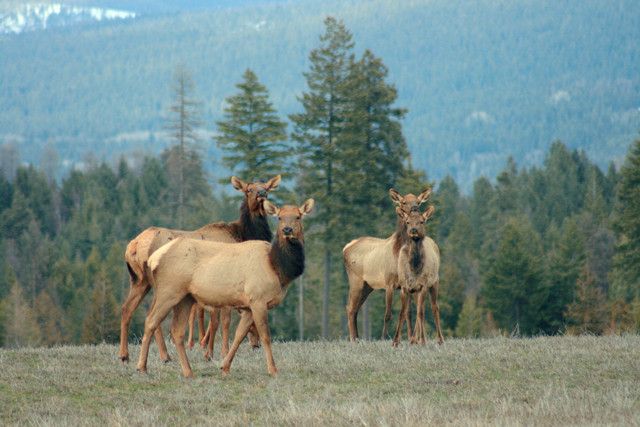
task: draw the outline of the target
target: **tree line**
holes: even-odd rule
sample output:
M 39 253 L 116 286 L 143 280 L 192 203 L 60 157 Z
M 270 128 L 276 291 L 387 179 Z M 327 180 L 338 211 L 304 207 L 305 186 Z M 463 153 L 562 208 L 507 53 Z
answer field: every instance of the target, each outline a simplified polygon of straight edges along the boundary
M 246 70 L 227 102 L 215 139 L 224 154 L 222 162 L 242 179 L 265 179 L 282 172 L 286 184 L 273 193 L 277 203 L 296 202 L 313 196 L 318 210 L 306 225 L 307 269 L 298 286 L 271 315 L 273 336 L 282 339 L 346 336 L 345 304 L 348 287 L 341 260 L 342 245 L 361 235 L 388 237 L 397 222 L 387 189 L 416 193 L 433 185 L 436 216 L 427 224 L 428 231 L 442 250 L 441 307 L 443 328 L 449 336 L 483 336 L 497 334 L 614 333 L 637 330 L 640 322 L 640 232 L 639 219 L 640 142 L 635 143 L 622 169 L 603 171 L 581 151 L 570 150 L 560 142 L 553 143 L 541 167 L 519 168 L 512 159 L 495 179 L 477 178 L 469 195 L 462 194 L 455 180 L 448 176 L 438 183 L 430 182 L 423 171 L 414 170 L 401 126 L 406 110 L 396 106 L 397 90 L 388 80 L 385 63 L 370 50 L 356 56 L 352 35 L 341 21 L 328 17 L 317 47 L 309 53 L 309 68 L 304 74 L 308 89 L 299 96 L 300 112 L 290 115 L 291 130 L 273 107 L 267 89 L 252 70 Z M 0 183 L 0 336 L 4 346 L 115 342 L 119 331 L 119 306 L 129 286 L 122 256 L 127 242 L 150 225 L 192 229 L 213 221 L 233 219 L 237 214 L 237 199 L 208 182 L 200 149 L 207 141 L 197 140 L 198 107 L 188 73 L 180 68 L 175 75 L 174 100 L 167 126 L 175 143 L 158 157 L 148 157 L 136 165 L 123 158 L 116 165 L 94 162 L 59 181 L 35 166 L 4 167 Z M 363 309 L 363 337 L 381 335 L 384 299 L 374 294 Z M 141 335 L 144 310 L 138 311 L 131 326 L 132 337 Z

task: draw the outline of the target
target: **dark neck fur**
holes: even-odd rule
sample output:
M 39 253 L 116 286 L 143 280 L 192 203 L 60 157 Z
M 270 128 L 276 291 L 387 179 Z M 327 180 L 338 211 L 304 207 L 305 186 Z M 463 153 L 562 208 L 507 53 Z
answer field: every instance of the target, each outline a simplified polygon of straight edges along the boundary
M 298 277 L 303 273 L 305 261 L 304 245 L 300 240 L 284 239 L 282 240 L 277 237 L 273 243 L 269 254 L 269 258 L 272 266 L 277 273 L 283 287 Z
M 410 263 L 410 267 L 412 272 L 417 275 L 421 273 L 424 265 L 423 238 L 421 238 L 416 240 L 410 239 L 409 259 Z
M 399 216 L 397 219 L 396 229 L 394 234 L 395 238 L 393 248 L 393 254 L 397 257 L 402 246 L 410 241 L 410 239 L 406 231 L 406 226 L 403 220 Z
M 272 240 L 272 234 L 266 216 L 260 212 L 251 212 L 249 208 L 246 200 L 244 200 L 240 208 L 239 233 L 241 241 L 254 240 L 261 240 L 269 242 Z

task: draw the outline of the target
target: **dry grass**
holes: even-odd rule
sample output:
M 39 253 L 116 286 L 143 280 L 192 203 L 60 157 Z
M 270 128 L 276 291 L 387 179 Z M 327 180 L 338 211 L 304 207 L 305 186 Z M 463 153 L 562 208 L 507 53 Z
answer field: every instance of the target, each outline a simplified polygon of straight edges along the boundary
M 189 424 L 256 425 L 423 425 L 427 424 L 504 425 L 640 425 L 640 336 L 618 337 L 549 337 L 526 339 L 449 340 L 439 349 L 431 340 L 426 347 L 403 346 L 393 350 L 389 341 L 352 344 L 345 342 L 276 343 L 273 351 L 281 374 L 275 380 L 267 376 L 262 350 L 254 351 L 243 345 L 228 377 L 222 378 L 215 362 L 204 362 L 199 351 L 190 352 L 196 377 L 193 381 L 181 378 L 177 362 L 161 365 L 155 352 L 150 355 L 149 375 L 135 373 L 135 363 L 122 367 L 117 359 L 117 347 L 109 345 L 39 349 L 0 350 L 0 420 L 1 424 L 74 425 L 185 425 Z M 132 356 L 137 357 L 138 348 L 133 346 Z

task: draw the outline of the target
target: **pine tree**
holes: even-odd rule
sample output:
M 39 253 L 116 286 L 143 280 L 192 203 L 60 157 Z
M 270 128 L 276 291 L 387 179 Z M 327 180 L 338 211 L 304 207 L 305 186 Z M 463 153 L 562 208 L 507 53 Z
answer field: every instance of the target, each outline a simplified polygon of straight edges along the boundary
M 576 292 L 576 299 L 567 308 L 566 316 L 569 323 L 568 332 L 581 334 L 583 333 L 602 334 L 607 326 L 607 316 L 608 308 L 605 296 L 602 292 L 596 285 L 593 277 L 588 268 L 582 268 L 580 276 L 577 281 Z
M 390 224 L 395 224 L 395 213 L 388 196 L 388 189 L 396 186 L 403 175 L 408 154 L 408 149 L 402 131 L 401 120 L 406 113 L 405 109 L 394 107 L 397 97 L 397 89 L 387 82 L 388 70 L 381 59 L 367 49 L 359 61 L 350 61 L 349 72 L 346 83 L 348 96 L 340 143 L 336 150 L 335 175 L 335 189 L 337 205 L 335 212 L 336 222 L 342 224 L 348 224 L 345 239 L 362 235 L 377 235 L 387 231 Z M 423 190 L 416 188 L 411 191 Z
M 223 163 L 237 175 L 247 179 L 257 178 L 266 180 L 278 174 L 283 174 L 286 170 L 286 159 L 290 154 L 285 143 L 287 137 L 286 130 L 286 123 L 280 120 L 269 98 L 267 88 L 259 82 L 257 77 L 252 70 L 248 69 L 243 74 L 243 81 L 235 85 L 239 90 L 238 94 L 228 97 L 224 111 L 224 120 L 217 122 L 218 132 L 216 139 L 218 146 L 227 153 L 223 158 Z M 228 184 L 228 179 L 224 179 L 224 183 Z
M 543 271 L 541 267 L 541 255 L 542 251 L 539 237 L 525 219 L 515 218 L 508 220 L 500 233 L 496 251 L 488 258 L 488 264 L 485 269 L 482 291 L 487 308 L 492 312 L 499 326 L 509 331 L 519 331 L 525 334 L 537 333 L 540 322 L 540 311 L 546 299 L 545 289 L 543 285 Z
M 640 138 L 631 147 L 620 173 L 621 177 L 616 193 L 616 199 L 614 215 L 614 228 L 618 235 L 618 241 L 615 251 L 613 275 L 616 296 L 628 301 L 640 297 Z
M 548 271 L 548 299 L 543 308 L 544 321 L 548 332 L 559 332 L 565 324 L 564 314 L 569 304 L 573 301 L 576 283 L 586 259 L 584 238 L 576 220 L 568 217 L 564 222 L 559 236 L 550 239 L 553 240 L 551 250 L 547 257 Z
M 455 335 L 458 337 L 469 337 L 473 338 L 481 336 L 482 332 L 484 316 L 481 307 L 478 306 L 476 301 L 477 297 L 471 293 L 465 298 L 455 330 Z
M 194 86 L 192 79 L 184 68 L 178 66 L 174 78 L 174 100 L 170 108 L 171 115 L 167 127 L 175 144 L 174 149 L 168 150 L 165 154 L 165 161 L 168 166 L 170 182 L 175 198 L 177 225 L 180 229 L 184 227 L 186 202 L 190 195 L 186 175 L 191 168 L 193 163 L 200 159 L 194 151 L 194 145 L 198 140 L 195 129 L 200 123 L 198 110 L 199 104 L 192 97 Z
M 320 38 L 320 47 L 312 50 L 309 57 L 311 65 L 310 71 L 304 74 L 309 90 L 300 97 L 304 113 L 290 115 L 290 119 L 294 124 L 293 140 L 297 142 L 300 154 L 300 162 L 299 169 L 304 171 L 299 178 L 298 192 L 316 200 L 317 211 L 308 223 L 318 225 L 320 237 L 323 243 L 324 261 L 324 273 L 322 299 L 322 337 L 329 337 L 329 304 L 332 263 L 332 254 L 338 250 L 340 242 L 334 215 L 335 205 L 335 170 L 346 116 L 345 111 L 348 106 L 347 84 L 350 64 L 353 59 L 352 49 L 353 47 L 352 36 L 343 23 L 329 16 L 325 21 L 325 32 Z
M 26 346 L 30 347 L 39 345 L 41 341 L 41 333 L 35 316 L 31 308 L 25 299 L 20 284 L 14 278 L 12 287 L 8 296 L 2 303 L 2 309 L 4 320 L 4 332 L 3 345 L 9 347 L 22 347 Z

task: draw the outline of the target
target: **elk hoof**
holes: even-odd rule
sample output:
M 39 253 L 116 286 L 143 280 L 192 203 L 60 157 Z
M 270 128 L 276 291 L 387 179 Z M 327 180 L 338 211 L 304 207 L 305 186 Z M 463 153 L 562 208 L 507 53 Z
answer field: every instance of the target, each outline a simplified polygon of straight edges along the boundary
M 147 370 L 146 367 L 144 368 L 139 367 L 136 369 L 138 373 L 143 374 L 147 374 Z
M 194 345 L 194 341 L 192 340 L 191 339 L 188 343 L 188 346 L 190 350 L 193 349 Z
M 270 376 L 275 378 L 276 377 L 278 372 L 276 368 L 275 367 L 273 371 L 269 371 L 269 374 Z
M 229 375 L 230 368 L 222 366 L 220 369 L 221 369 L 222 376 L 225 377 Z
M 125 356 L 120 356 L 121 363 L 124 364 L 128 363 L 129 361 L 129 356 L 127 355 L 123 355 Z
M 163 363 L 166 364 L 167 364 L 172 361 L 171 357 L 167 356 L 167 358 L 162 360 Z
M 399 342 L 397 341 L 393 341 L 392 343 L 392 347 L 397 348 L 399 346 Z
M 212 359 L 212 355 L 208 352 L 207 351 L 204 355 L 205 362 L 206 361 L 211 361 Z
M 260 344 L 253 344 L 252 347 L 253 350 L 256 350 L 260 348 Z

